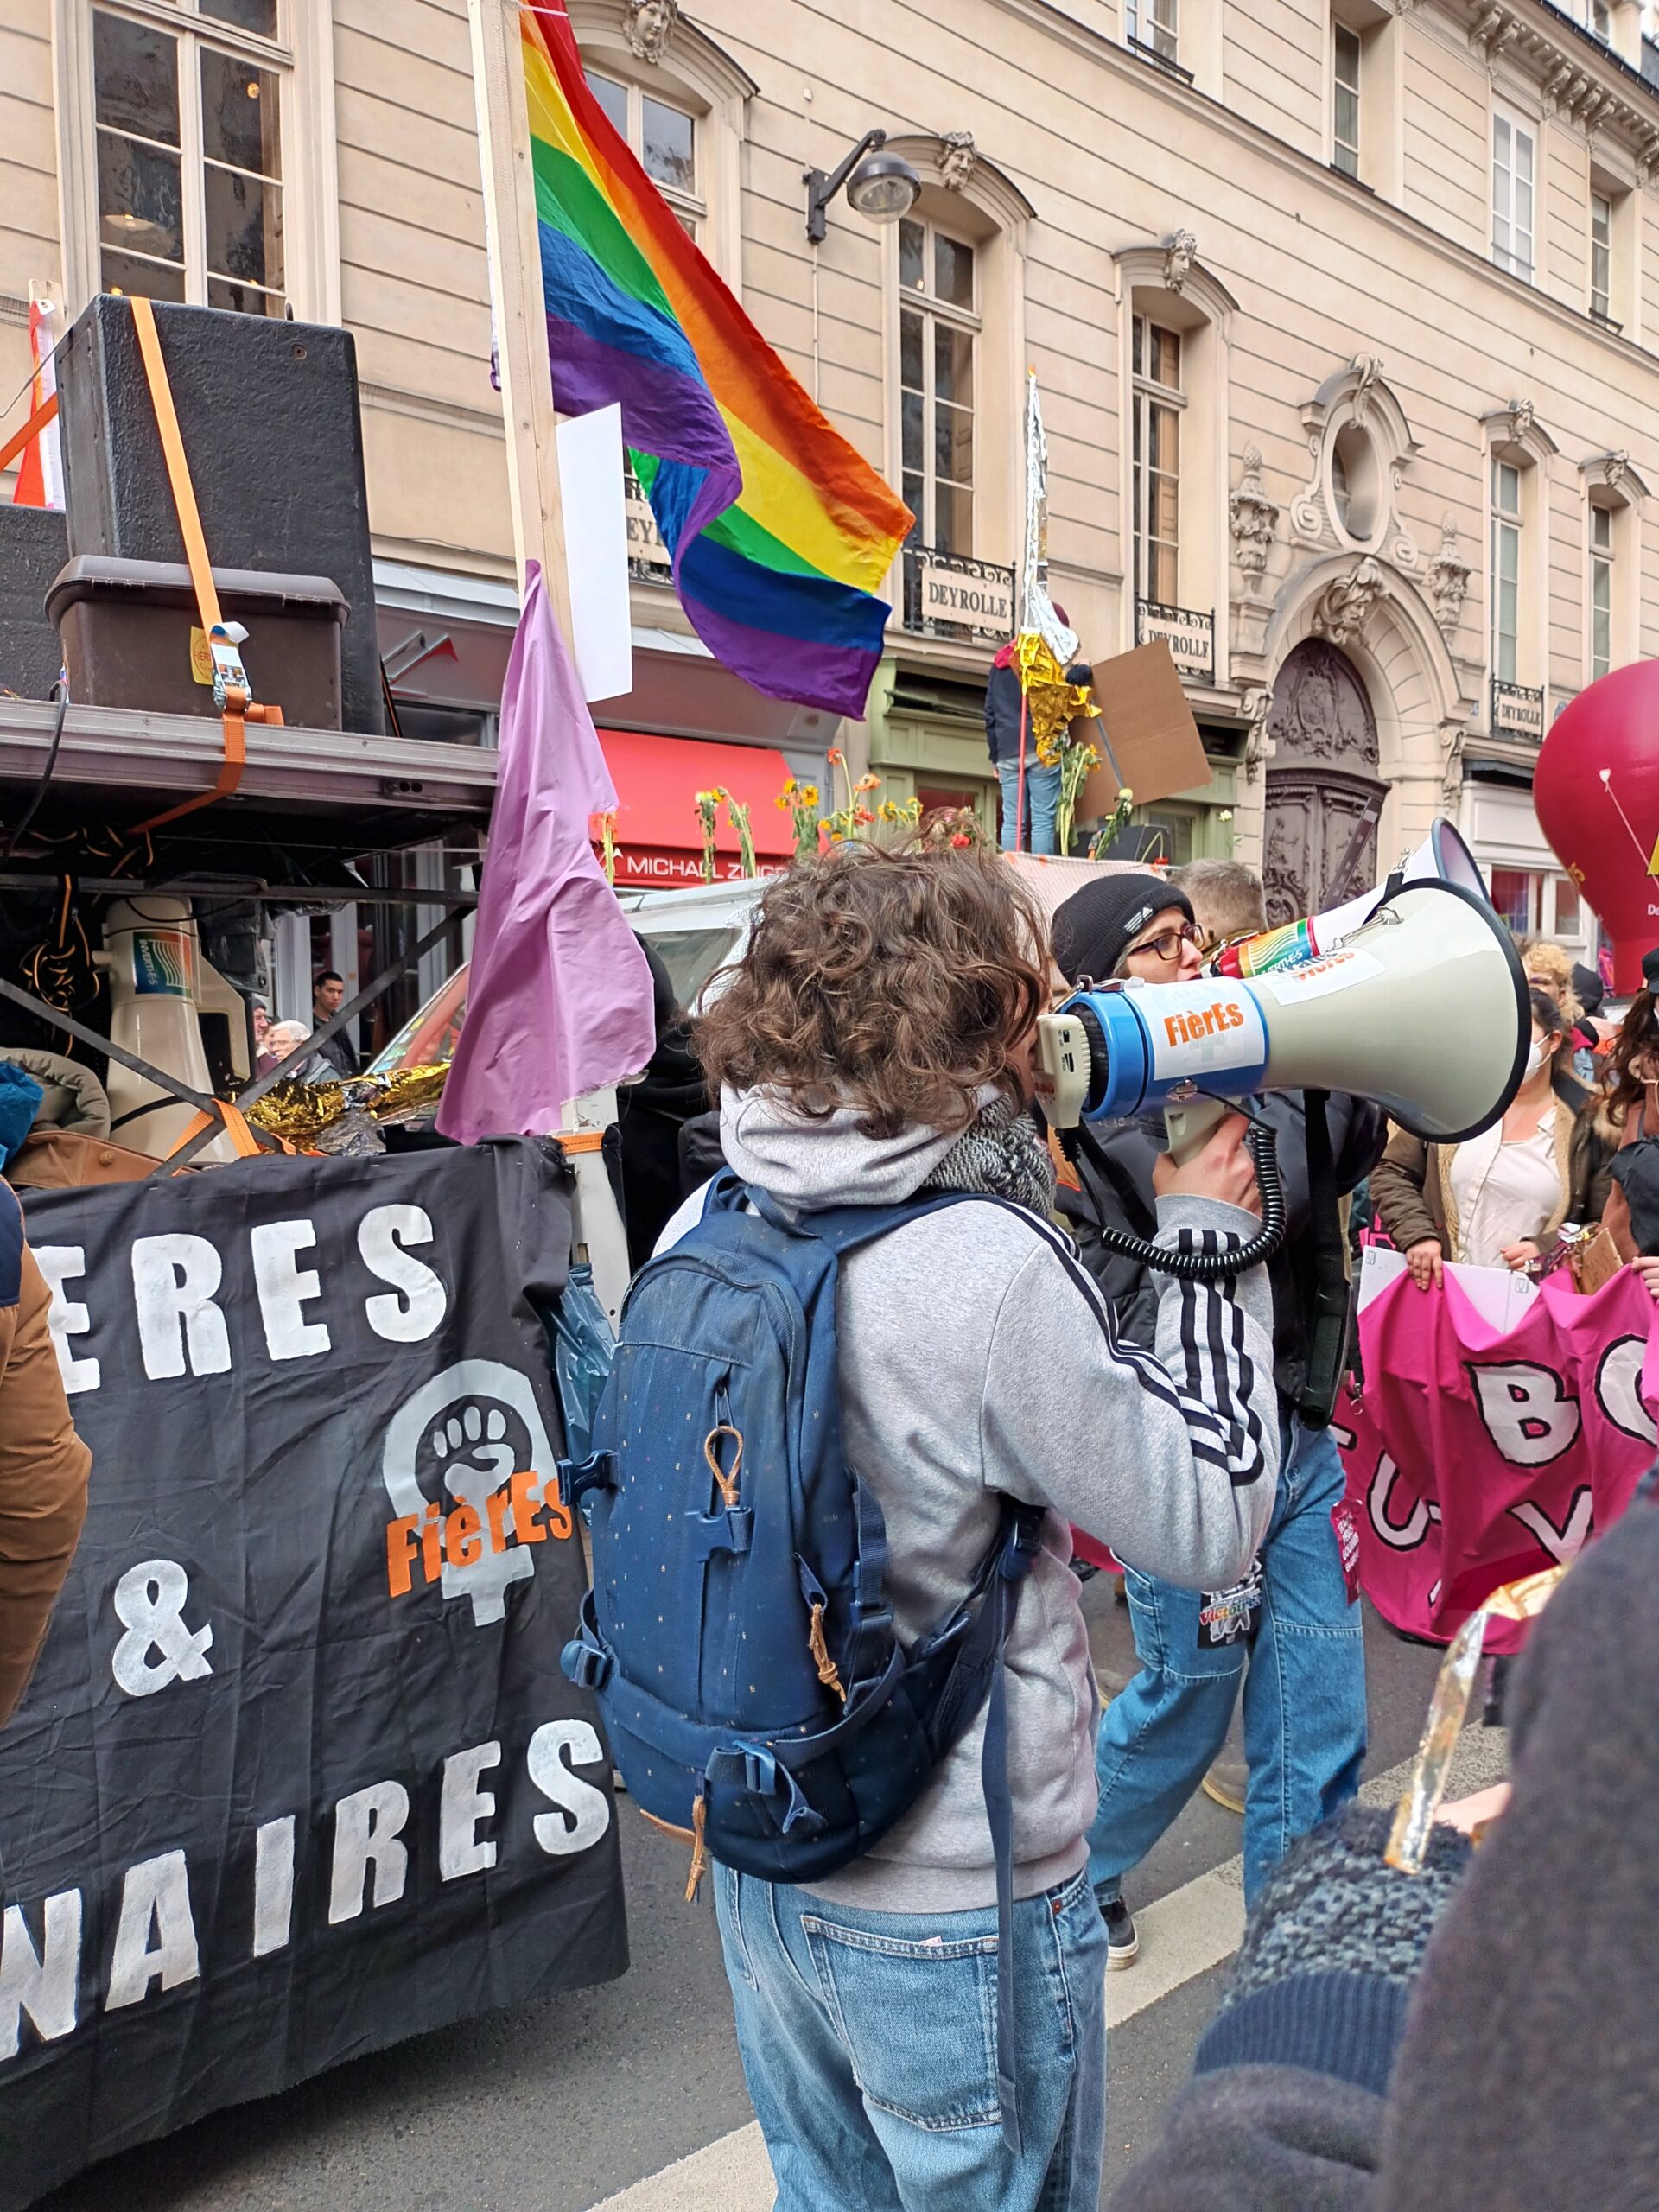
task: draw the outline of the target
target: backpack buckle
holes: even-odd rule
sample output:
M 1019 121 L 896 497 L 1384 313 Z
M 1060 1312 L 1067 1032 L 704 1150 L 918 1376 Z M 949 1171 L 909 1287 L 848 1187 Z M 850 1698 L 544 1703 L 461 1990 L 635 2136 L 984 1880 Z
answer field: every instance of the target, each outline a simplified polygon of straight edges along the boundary
M 596 1694 L 602 1693 L 613 1669 L 613 1656 L 607 1649 L 589 1642 L 585 1636 L 575 1638 L 564 1646 L 561 1656 L 562 1671 L 572 1683 Z
M 744 1762 L 745 1789 L 752 1796 L 772 1798 L 779 1795 L 779 1779 L 787 1793 L 787 1802 L 781 1825 L 786 1835 L 799 1823 L 809 1836 L 821 1833 L 827 1824 L 823 1817 L 813 1809 L 790 1770 L 765 1748 L 743 1745 L 734 1747 Z
M 1016 1582 L 1025 1578 L 1040 1547 L 1046 1510 L 1018 1501 L 1009 1500 L 1008 1518 L 999 1567 L 1002 1579 Z
M 584 1495 L 592 1490 L 616 1488 L 616 1464 L 614 1452 L 602 1449 L 580 1463 L 563 1459 L 556 1461 L 556 1477 L 560 1502 L 569 1510 L 574 1509 Z

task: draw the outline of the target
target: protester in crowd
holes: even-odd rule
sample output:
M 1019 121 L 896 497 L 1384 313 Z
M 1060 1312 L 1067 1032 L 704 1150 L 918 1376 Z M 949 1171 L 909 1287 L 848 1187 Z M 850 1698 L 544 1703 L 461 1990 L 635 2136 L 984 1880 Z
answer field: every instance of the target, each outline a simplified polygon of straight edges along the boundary
M 1024 705 L 1017 663 L 1018 633 L 998 651 L 986 691 L 984 717 L 988 747 L 998 774 L 1001 794 L 1001 848 L 1014 850 L 1020 844 L 1022 816 L 1025 843 L 1033 854 L 1052 854 L 1056 852 L 1056 814 L 1061 790 L 1061 770 L 1058 762 L 1048 767 L 1038 761 L 1035 743 L 1027 728 L 1024 747 L 1025 777 L 1022 799 L 1020 775 Z M 1078 686 L 1092 683 L 1093 670 L 1081 661 L 1065 670 L 1067 682 Z M 1065 612 L 1057 605 L 1054 611 L 1062 625 L 1070 627 Z
M 1552 1249 L 1562 1222 L 1592 1220 L 1596 1185 L 1606 1162 L 1592 1116 L 1580 1116 L 1589 1096 L 1570 1071 L 1570 1033 L 1567 1016 L 1553 997 L 1535 988 L 1530 993 L 1532 1039 L 1526 1077 L 1500 1123 L 1464 1144 L 1430 1144 L 1397 1128 L 1371 1179 L 1379 1221 L 1406 1260 L 1417 1287 L 1425 1291 L 1440 1281 L 1444 1261 L 1536 1272 Z
M 312 1033 L 302 1021 L 274 1022 L 266 1031 L 264 1048 L 256 1065 L 256 1074 L 267 1074 L 308 1039 Z M 310 1082 L 333 1082 L 340 1079 L 340 1071 L 336 1065 L 318 1050 L 303 1057 L 285 1071 L 286 1078 Z
M 1193 2078 L 1173 2104 L 1155 2146 L 1114 2190 L 1109 2212 L 1634 2212 L 1659 2196 L 1659 2032 L 1648 1929 L 1659 1890 L 1659 1506 L 1641 1496 L 1619 1522 L 1582 1554 L 1533 1632 L 1510 1700 L 1512 1795 L 1477 1853 L 1448 1827 L 1436 1832 L 1425 1874 L 1415 1878 L 1383 1864 L 1390 1813 L 1356 1807 L 1304 1845 L 1276 1873 L 1251 1919 L 1222 2011 L 1198 2045 Z
M 1598 972 L 1581 963 L 1573 963 L 1570 970 L 1572 988 L 1580 1003 L 1581 1011 L 1576 1032 L 1573 1071 L 1579 1080 L 1592 1090 L 1599 1084 L 1600 1074 L 1597 1053 L 1604 1040 L 1594 1018 L 1599 1015 L 1605 999 L 1605 986 Z
M 1260 933 L 1267 928 L 1262 882 L 1257 872 L 1236 861 L 1202 858 L 1172 870 L 1168 881 L 1186 896 L 1211 946 L 1217 948 L 1240 938 Z
M 251 999 L 250 1011 L 252 1046 L 257 1071 L 259 1058 L 264 1052 L 267 1035 L 271 1024 L 269 1004 L 262 995 L 255 995 Z
M 1541 990 L 1555 1002 L 1567 1019 L 1570 1034 L 1565 1061 L 1579 1081 L 1588 1088 L 1595 1083 L 1594 1054 L 1600 1035 L 1587 1017 L 1591 1010 L 1581 998 L 1577 980 L 1589 972 L 1574 964 L 1564 947 L 1548 939 L 1522 937 L 1516 943 L 1529 988 Z M 1600 1001 L 1601 986 L 1596 981 L 1597 1004 Z
M 43 1638 L 51 1609 L 68 1571 L 85 1516 L 92 1457 L 74 1431 L 48 1320 L 50 1300 L 48 1286 L 25 1241 L 22 1208 L 12 1189 L 0 1182 L 0 1726 L 9 1719 L 22 1695 Z
M 312 1022 L 319 1029 L 338 1013 L 345 999 L 344 978 L 336 971 L 327 969 L 319 973 L 314 980 Z M 349 1024 L 318 1046 L 318 1053 L 340 1077 L 351 1077 L 359 1073 L 360 1058 L 349 1034 Z
M 689 1122 L 708 1113 L 709 1094 L 702 1071 L 691 1052 L 688 1026 L 666 966 L 649 938 L 635 933 L 652 975 L 655 1045 L 652 1058 L 639 1079 L 618 1088 L 618 1111 L 625 1220 L 631 1268 L 636 1270 L 649 1258 L 664 1228 L 685 1196 L 680 1165 L 680 1138 Z
M 1611 1153 L 1607 1166 L 1610 1192 L 1597 1217 L 1604 1220 L 1623 1259 L 1637 1260 L 1659 1253 L 1659 947 L 1643 961 L 1643 987 L 1632 1001 L 1611 1055 L 1608 1092 L 1596 1109 L 1596 1125 Z M 1643 1277 L 1654 1287 L 1652 1272 L 1643 1268 Z
M 1254 1103 L 1275 1134 L 1288 1234 L 1269 1268 L 1273 1294 L 1274 1370 L 1282 1463 L 1278 1498 L 1259 1558 L 1259 1587 L 1225 1594 L 1236 1630 L 1219 1643 L 1202 1618 L 1213 1599 L 1171 1585 L 1131 1552 L 1125 1582 L 1141 1671 L 1105 1710 L 1097 1735 L 1098 1810 L 1090 1833 L 1090 1869 L 1116 1967 L 1132 1963 L 1139 1942 L 1121 1885 L 1209 1775 L 1211 1794 L 1244 1811 L 1244 1885 L 1250 1897 L 1291 1843 L 1355 1792 L 1368 1738 L 1360 1610 L 1350 1599 L 1331 1515 L 1344 1492 L 1344 1469 L 1327 1427 L 1297 1410 L 1309 1383 L 1310 1322 L 1322 1264 L 1331 1268 L 1340 1296 L 1346 1269 L 1338 1221 L 1328 1222 L 1328 1259 L 1315 1236 L 1307 1160 L 1306 1099 L 1274 1093 Z M 1200 971 L 1199 945 L 1262 926 L 1261 882 L 1245 869 L 1217 864 L 1181 873 L 1191 892 L 1147 874 L 1103 876 L 1060 905 L 1054 919 L 1055 962 L 1068 979 L 1135 977 L 1152 985 L 1190 979 Z M 1103 1247 L 1094 1221 L 1143 1236 L 1152 1217 L 1153 1180 L 1164 1138 L 1162 1116 L 1091 1126 L 1099 1156 L 1083 1151 L 1077 1171 L 1087 1189 L 1060 1201 L 1128 1341 L 1142 1342 L 1167 1280 Z M 1387 1129 L 1379 1108 L 1336 1095 L 1327 1105 L 1335 1195 L 1357 1185 L 1380 1154 Z M 1230 1762 L 1217 1770 L 1242 1685 L 1246 1781 Z
M 1153 1357 L 1119 1351 L 1095 1292 L 1050 1221 L 1054 1170 L 1027 1105 L 1034 1021 L 1049 993 L 1040 921 L 1006 871 L 969 853 L 893 855 L 848 845 L 770 887 L 732 986 L 698 1020 L 694 1043 L 722 1109 L 724 1155 L 739 1175 L 788 1209 L 896 1203 L 949 1190 L 987 1196 L 920 1216 L 842 1262 L 836 1312 L 844 1450 L 883 1516 L 896 1632 L 908 1644 L 962 1603 L 999 1525 L 1002 1491 L 1049 1509 L 1007 1644 L 1006 1682 L 1014 1839 L 1014 1990 L 1022 2149 L 1006 2147 L 994 2056 L 995 1865 L 982 1776 L 982 1712 L 955 1744 L 902 1821 L 845 1870 L 804 1890 L 717 1868 L 716 1907 L 745 2069 L 785 2212 L 906 2205 L 912 2212 L 1096 2212 L 1104 2118 L 1104 1934 L 1087 1878 L 1093 1694 L 1067 1520 L 1164 1573 L 1213 1585 L 1244 1571 L 1271 1513 L 1277 1447 L 1271 1419 L 1268 1287 L 1259 1269 L 1216 1285 L 1164 1286 Z M 1157 1174 L 1158 1235 L 1171 1243 L 1252 1235 L 1257 1199 L 1239 1118 L 1231 1116 L 1192 1162 Z M 665 1249 L 702 1210 L 694 1198 L 668 1227 Z

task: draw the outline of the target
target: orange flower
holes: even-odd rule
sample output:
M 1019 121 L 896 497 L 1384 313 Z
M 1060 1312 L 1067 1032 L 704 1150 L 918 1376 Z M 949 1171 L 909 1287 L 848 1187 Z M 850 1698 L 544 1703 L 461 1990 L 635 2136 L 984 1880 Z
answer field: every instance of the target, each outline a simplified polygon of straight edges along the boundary
M 844 756 L 841 747 L 831 747 L 827 751 L 826 759 L 829 764 L 838 766 L 843 765 Z
M 853 818 L 857 826 L 867 826 L 874 822 L 874 817 L 869 810 L 861 806 L 855 809 Z
M 969 836 L 959 831 L 952 835 L 950 842 L 953 848 L 963 849 L 969 847 L 972 841 Z
M 881 779 L 873 773 L 868 773 L 856 780 L 853 787 L 855 792 L 869 791 L 879 788 Z

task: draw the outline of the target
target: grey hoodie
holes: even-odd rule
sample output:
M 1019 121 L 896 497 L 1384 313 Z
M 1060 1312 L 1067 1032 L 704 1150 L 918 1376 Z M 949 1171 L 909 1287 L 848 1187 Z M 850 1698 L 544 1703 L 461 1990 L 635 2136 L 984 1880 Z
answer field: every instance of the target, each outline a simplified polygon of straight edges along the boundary
M 1074 1874 L 1087 1858 L 1084 1834 L 1095 1810 L 1094 1692 L 1067 1522 L 1077 1524 L 1144 1571 L 1192 1588 L 1224 1588 L 1245 1574 L 1268 1523 L 1279 1460 L 1269 1290 L 1262 1268 L 1238 1279 L 1235 1292 L 1163 1279 L 1155 1357 L 1117 1344 L 1109 1313 L 1064 1233 L 1027 1213 L 990 1201 L 958 1204 L 905 1225 L 842 1263 L 836 1312 L 843 1435 L 849 1461 L 886 1516 L 896 1630 L 909 1643 L 962 1603 L 997 1531 L 1001 1491 L 1051 1509 L 1007 1649 L 1016 1895 L 1032 1896 Z M 806 1122 L 761 1093 L 727 1094 L 722 1102 L 722 1149 L 734 1172 L 791 1205 L 890 1205 L 914 1195 L 956 1140 L 921 1129 L 882 1141 L 861 1135 L 850 1111 Z M 875 1847 L 815 1892 L 868 1910 L 937 1913 L 993 1904 L 995 1870 L 981 1777 L 982 1713 L 944 1760 L 912 1809 Z M 1236 1249 L 1256 1224 L 1232 1206 L 1189 1198 L 1159 1203 L 1160 1242 L 1200 1249 Z M 702 1213 L 700 1192 L 670 1222 L 658 1249 L 673 1244 Z

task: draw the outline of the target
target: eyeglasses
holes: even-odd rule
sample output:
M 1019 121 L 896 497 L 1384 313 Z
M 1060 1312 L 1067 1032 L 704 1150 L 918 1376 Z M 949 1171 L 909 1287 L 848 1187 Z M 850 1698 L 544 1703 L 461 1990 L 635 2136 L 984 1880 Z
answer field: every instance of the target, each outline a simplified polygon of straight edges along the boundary
M 1193 922 L 1186 922 L 1178 927 L 1166 930 L 1132 946 L 1124 957 L 1128 959 L 1140 953 L 1153 953 L 1164 963 L 1173 963 L 1179 960 L 1184 945 L 1192 944 L 1202 952 L 1209 944 L 1206 933 Z

